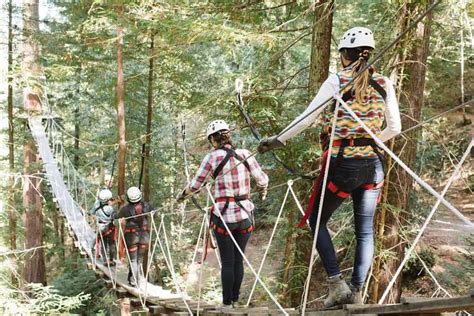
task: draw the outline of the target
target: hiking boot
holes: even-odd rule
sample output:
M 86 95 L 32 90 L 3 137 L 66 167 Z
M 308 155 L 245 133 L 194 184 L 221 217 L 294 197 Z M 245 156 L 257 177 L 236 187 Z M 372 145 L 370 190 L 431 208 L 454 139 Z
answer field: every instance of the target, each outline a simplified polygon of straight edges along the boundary
M 353 285 L 351 282 L 349 285 L 349 287 L 352 293 L 351 300 L 351 304 L 363 305 L 364 304 L 362 294 L 362 289 Z
M 328 288 L 329 292 L 327 297 L 324 302 L 324 307 L 327 308 L 335 307 L 350 303 L 351 302 L 352 292 L 351 290 L 344 280 L 343 280 L 341 275 L 331 277 L 327 279 Z

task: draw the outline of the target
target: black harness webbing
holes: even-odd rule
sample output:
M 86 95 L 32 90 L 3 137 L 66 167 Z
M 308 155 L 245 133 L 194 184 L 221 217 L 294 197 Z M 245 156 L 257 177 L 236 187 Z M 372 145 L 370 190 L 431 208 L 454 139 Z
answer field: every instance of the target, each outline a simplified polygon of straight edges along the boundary
M 236 153 L 236 151 L 231 148 L 229 148 L 223 147 L 219 149 L 226 151 L 226 155 L 223 160 L 222 160 L 214 171 L 212 176 L 215 180 L 222 171 L 224 167 L 232 157 L 243 163 L 243 164 L 247 169 L 250 173 L 250 167 L 247 161 L 248 160 L 245 160 Z
M 369 85 L 373 87 L 382 97 L 385 102 L 387 95 L 387 94 L 384 88 L 379 84 L 372 78 L 370 78 L 369 81 Z M 351 89 L 347 91 L 342 95 L 342 98 L 345 102 L 349 100 L 353 95 L 353 90 Z

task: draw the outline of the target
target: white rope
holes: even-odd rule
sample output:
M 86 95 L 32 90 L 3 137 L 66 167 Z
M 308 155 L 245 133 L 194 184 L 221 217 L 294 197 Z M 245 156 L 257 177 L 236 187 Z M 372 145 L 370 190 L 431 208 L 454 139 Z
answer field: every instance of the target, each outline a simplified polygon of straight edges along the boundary
M 463 155 L 456 168 L 451 176 L 448 180 L 441 194 L 438 198 L 432 209 L 424 222 L 410 248 L 406 251 L 405 256 L 392 278 L 379 301 L 380 305 L 385 299 L 396 281 L 404 266 L 409 259 L 415 247 L 421 238 L 429 223 L 436 211 L 441 202 L 441 198 L 443 198 L 447 192 L 449 188 L 453 182 L 459 175 L 462 165 L 467 158 L 470 154 L 471 149 L 474 144 L 474 139 L 472 139 L 467 149 Z
M 302 308 L 302 315 L 305 315 L 307 301 L 308 299 L 309 289 L 316 250 L 317 237 L 319 232 L 321 215 L 323 207 L 328 176 L 331 158 L 331 151 L 333 143 L 336 127 L 338 108 L 339 110 L 339 103 L 336 103 L 333 116 L 334 114 L 332 125 L 331 133 L 329 141 L 328 154 L 326 162 L 324 175 L 322 184 L 316 224 L 313 239 L 312 248 L 309 265 L 307 278 L 304 291 L 304 296 Z
M 176 278 L 176 274 L 175 272 L 171 254 L 170 250 L 166 231 L 166 227 L 164 223 L 164 215 L 161 216 L 161 220 L 162 234 L 163 234 L 167 252 L 168 254 L 170 273 L 171 271 L 173 281 L 177 290 L 178 294 L 181 296 L 184 303 L 190 315 L 194 315 L 193 314 L 186 300 L 185 296 L 186 294 L 182 292 L 182 291 Z M 161 241 L 160 244 L 161 246 Z
M 441 291 L 443 291 L 444 292 L 446 296 L 451 297 L 453 296 L 443 288 L 437 279 L 426 264 L 421 258 L 415 249 L 415 254 L 425 270 L 430 276 L 434 282 L 437 286 L 438 287 L 435 293 Z M 434 294 L 433 294 L 434 296 L 436 295 Z
M 197 255 L 201 238 L 203 231 L 204 229 L 205 231 L 206 221 L 206 214 L 204 214 L 203 217 L 199 233 L 195 247 L 195 248 L 192 259 L 191 265 L 193 265 L 195 262 Z
M 202 254 L 198 283 L 198 295 L 197 312 L 197 316 L 201 315 L 200 314 L 201 297 L 202 291 L 202 280 L 205 262 L 205 254 L 207 250 L 207 239 L 208 231 L 205 230 L 205 232 L 203 235 Z M 207 219 L 207 209 L 205 214 L 204 219 Z
M 236 241 L 226 222 L 224 220 L 221 213 L 217 211 L 217 213 L 230 237 L 237 249 L 242 256 L 247 265 L 251 271 L 257 279 L 260 284 L 265 290 L 272 300 L 282 312 L 285 315 L 289 315 L 273 295 L 262 280 L 260 278 L 254 269 L 246 256 Z M 212 195 L 210 187 L 212 185 L 207 183 L 206 188 L 208 195 L 212 202 L 215 208 L 218 209 L 218 207 Z
M 305 216 L 305 213 L 297 196 L 293 189 L 292 184 L 293 186 L 293 180 L 290 182 L 289 180 L 288 183 L 289 189 L 297 206 L 297 207 L 302 215 Z M 308 227 L 311 225 L 309 225 L 309 221 L 307 218 L 306 222 Z
M 113 287 L 115 290 L 116 286 L 116 281 L 113 277 L 109 259 L 106 246 L 104 240 L 102 232 L 99 228 L 98 230 L 102 246 L 104 251 L 105 256 L 104 260 L 105 258 L 106 265 L 109 272 L 110 278 L 112 281 Z M 99 251 L 101 250 L 100 248 Z M 100 253 L 99 254 L 100 256 Z
M 285 195 L 278 214 L 269 240 L 260 264 L 257 274 L 260 277 L 261 272 L 265 263 L 266 258 L 268 253 L 275 234 L 282 214 L 291 188 L 290 182 L 292 182 L 290 179 L 288 182 L 288 188 Z M 254 293 L 257 283 L 257 277 L 254 282 L 249 296 L 247 302 L 245 306 L 248 307 L 250 303 Z
M 137 289 L 138 294 L 140 302 L 141 303 L 143 308 L 146 308 L 146 303 L 144 300 L 144 299 L 141 294 L 141 290 L 140 289 L 138 276 L 136 274 L 135 269 L 133 269 L 131 263 L 131 259 L 128 248 L 126 242 L 122 227 L 122 225 L 119 225 L 120 232 L 121 230 L 122 232 L 121 236 L 122 235 L 124 246 L 128 261 L 129 266 L 132 273 L 132 277 L 134 278 Z M 138 250 L 139 249 L 135 250 L 138 251 Z
M 380 148 L 382 149 L 396 161 L 407 173 L 413 177 L 413 179 L 439 200 L 446 207 L 465 223 L 472 229 L 474 229 L 474 224 L 468 219 L 458 210 L 450 203 L 446 200 L 427 183 L 423 180 L 413 171 L 395 154 L 380 140 L 350 108 L 342 99 L 339 95 L 334 96 L 341 104 L 344 109 L 363 127 L 367 134 L 371 136 Z

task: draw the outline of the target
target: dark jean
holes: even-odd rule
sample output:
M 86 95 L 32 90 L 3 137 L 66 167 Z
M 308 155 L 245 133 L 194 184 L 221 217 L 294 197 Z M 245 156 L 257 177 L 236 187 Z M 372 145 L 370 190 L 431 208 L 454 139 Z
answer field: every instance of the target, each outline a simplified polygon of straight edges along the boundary
M 380 189 L 365 189 L 361 188 L 362 185 L 382 182 L 384 177 L 383 164 L 379 158 L 370 158 L 366 159 L 356 158 L 343 158 L 336 164 L 336 159 L 332 158 L 328 176 L 328 180 L 334 183 L 340 191 L 351 193 L 353 201 L 356 242 L 355 259 L 351 282 L 355 286 L 360 288 L 363 286 L 372 262 L 374 250 L 373 225 L 373 220 Z M 326 188 L 324 201 L 321 216 L 316 247 L 327 273 L 329 277 L 340 274 L 340 270 L 331 238 L 327 228 L 327 224 L 334 211 L 341 205 L 344 199 L 327 189 Z M 315 201 L 310 219 L 310 225 L 314 236 L 318 212 L 320 197 L 320 193 Z
M 243 258 L 230 236 L 217 233 L 214 231 L 220 255 L 222 265 L 221 270 L 221 276 L 223 300 L 223 304 L 228 305 L 238 301 L 240 293 L 240 289 L 244 274 Z M 232 235 L 235 239 L 243 253 L 251 234 L 251 232 L 245 233 L 245 234 L 238 232 L 247 228 L 252 224 L 250 220 L 246 219 L 238 223 L 227 224 L 229 228 L 233 233 Z M 219 218 L 213 214 L 212 217 L 213 222 L 222 227 L 224 227 Z

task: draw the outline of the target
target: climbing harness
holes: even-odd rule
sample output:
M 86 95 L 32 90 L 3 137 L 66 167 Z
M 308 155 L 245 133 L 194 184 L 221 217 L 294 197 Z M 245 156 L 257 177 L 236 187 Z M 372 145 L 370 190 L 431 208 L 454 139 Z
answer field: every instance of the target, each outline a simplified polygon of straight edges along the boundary
M 220 149 L 225 151 L 226 152 L 226 156 L 224 158 L 219 164 L 214 171 L 212 176 L 214 180 L 215 179 L 216 179 L 222 171 L 225 166 L 231 158 L 235 158 L 236 159 L 244 165 L 249 172 L 251 172 L 250 167 L 247 160 L 240 157 L 232 147 L 228 148 L 224 146 L 218 149 Z

